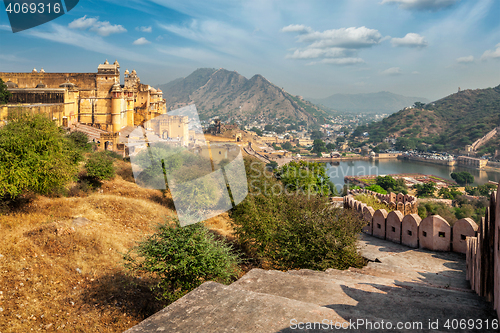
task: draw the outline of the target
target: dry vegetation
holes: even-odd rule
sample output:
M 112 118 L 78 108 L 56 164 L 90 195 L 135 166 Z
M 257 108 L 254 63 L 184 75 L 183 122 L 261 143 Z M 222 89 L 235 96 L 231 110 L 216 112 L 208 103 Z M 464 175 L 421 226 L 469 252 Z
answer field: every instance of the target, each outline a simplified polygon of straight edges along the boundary
M 73 192 L 74 196 L 57 198 L 37 197 L 9 212 L 0 216 L 0 332 L 58 331 L 71 332 L 122 332 L 163 308 L 166 304 L 155 299 L 155 295 L 149 290 L 150 280 L 145 276 L 132 275 L 122 266 L 122 255 L 139 240 L 154 231 L 155 225 L 165 221 L 165 217 L 173 214 L 173 203 L 168 194 L 164 197 L 160 191 L 144 189 L 131 182 L 132 178 L 129 163 L 116 161 L 118 174 L 113 181 L 105 181 L 101 189 L 93 193 Z M 224 214 L 205 222 L 208 226 L 223 236 L 230 236 L 229 217 Z M 89 220 L 85 223 L 74 223 L 76 217 L 84 217 Z

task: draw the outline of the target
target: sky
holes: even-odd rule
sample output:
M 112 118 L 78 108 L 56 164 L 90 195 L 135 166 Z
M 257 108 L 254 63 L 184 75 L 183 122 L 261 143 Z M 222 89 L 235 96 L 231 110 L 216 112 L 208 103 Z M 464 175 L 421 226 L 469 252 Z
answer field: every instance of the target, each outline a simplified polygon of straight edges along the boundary
M 34 28 L 16 33 L 11 31 L 4 4 L 0 4 L 0 72 L 29 72 L 34 68 L 48 72 L 96 72 L 98 64 L 118 60 L 122 71 L 136 69 L 141 82 L 155 86 L 186 76 L 201 67 L 222 68 L 237 72 L 248 78 L 260 74 L 292 94 L 315 98 L 323 98 L 336 93 L 365 93 L 387 91 L 408 96 L 436 100 L 462 89 L 477 89 L 498 86 L 500 81 L 500 0 L 203 0 L 80 0 L 75 8 L 59 18 Z

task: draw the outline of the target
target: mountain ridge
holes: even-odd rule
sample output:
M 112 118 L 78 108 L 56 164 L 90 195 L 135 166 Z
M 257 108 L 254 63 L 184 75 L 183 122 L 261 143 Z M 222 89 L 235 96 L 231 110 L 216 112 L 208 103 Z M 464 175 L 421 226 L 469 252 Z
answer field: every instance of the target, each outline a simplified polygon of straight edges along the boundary
M 407 149 L 415 149 L 420 143 L 428 147 L 432 146 L 434 150 L 440 151 L 462 149 L 483 136 L 494 128 L 500 125 L 500 85 L 493 88 L 470 90 L 472 89 L 463 90 L 427 104 L 414 108 L 406 108 L 378 122 L 359 127 L 355 130 L 356 135 L 368 131 L 371 143 L 377 143 L 389 136 L 405 139 Z
M 157 86 L 162 89 L 167 105 L 167 109 L 170 110 L 194 103 L 198 110 L 201 119 L 206 119 L 217 116 L 223 119 L 231 118 L 248 122 L 256 120 L 270 122 L 278 121 L 286 123 L 295 123 L 303 121 L 310 123 L 320 123 L 331 114 L 307 101 L 292 95 L 272 83 L 262 75 L 256 74 L 249 79 L 234 71 L 229 71 L 225 69 L 202 68 L 196 70 L 187 77 L 176 79 L 166 84 Z
M 324 98 L 307 98 L 312 102 L 341 112 L 350 113 L 361 113 L 390 114 L 398 111 L 405 107 L 413 105 L 416 102 L 421 102 L 426 103 L 431 102 L 427 99 L 422 97 L 410 97 L 396 94 L 386 91 L 381 91 L 374 93 L 369 93 L 347 94 L 337 93 Z

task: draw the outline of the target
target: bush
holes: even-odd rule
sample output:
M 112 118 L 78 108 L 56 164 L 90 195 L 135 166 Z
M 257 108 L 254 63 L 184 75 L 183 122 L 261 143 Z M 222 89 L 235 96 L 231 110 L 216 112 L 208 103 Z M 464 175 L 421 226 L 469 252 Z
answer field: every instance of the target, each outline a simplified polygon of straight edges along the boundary
M 232 282 L 239 274 L 238 264 L 240 260 L 238 255 L 232 252 L 232 248 L 221 241 L 216 240 L 214 235 L 205 227 L 199 223 L 180 228 L 178 220 L 173 223 L 166 223 L 159 226 L 157 232 L 141 242 L 127 253 L 124 257 L 126 267 L 132 270 L 150 273 L 159 278 L 159 282 L 153 289 L 159 290 L 162 298 L 172 302 L 194 289 L 206 281 L 210 280 L 226 284 Z
M 388 193 L 387 191 L 380 186 L 378 185 L 371 185 L 365 188 L 365 189 L 379 193 L 384 195 Z
M 451 173 L 450 177 L 454 180 L 460 185 L 472 184 L 474 181 L 474 176 L 468 172 L 467 171 L 463 171 L 461 172 L 455 172 Z
M 250 256 L 262 261 L 272 268 L 283 270 L 299 268 L 303 268 L 323 270 L 327 268 L 335 268 L 344 269 L 354 266 L 360 268 L 363 264 L 363 260 L 357 252 L 356 245 L 357 236 L 365 223 L 355 214 L 348 210 L 332 208 L 327 197 L 316 195 L 308 196 L 299 191 L 286 194 L 282 191 L 278 193 L 276 189 L 285 187 L 265 170 L 264 164 L 252 159 L 245 159 L 249 189 L 249 194 L 244 201 L 230 211 L 236 236 Z
M 87 173 L 87 177 L 95 179 L 100 181 L 113 178 L 115 174 L 115 171 L 112 158 L 108 156 L 107 152 L 97 152 L 91 154 L 85 165 L 85 168 Z
M 84 133 L 79 131 L 74 131 L 67 135 L 67 136 L 77 149 L 80 149 L 84 151 L 90 151 L 92 145 L 89 141 L 87 134 Z
M 77 162 L 81 159 L 81 155 L 53 122 L 43 115 L 33 115 L 21 112 L 17 112 L 10 117 L 7 125 L 0 129 L 0 198 L 5 197 L 15 198 L 24 192 L 31 191 L 41 194 L 48 194 L 60 191 L 64 186 L 75 178 L 77 171 Z

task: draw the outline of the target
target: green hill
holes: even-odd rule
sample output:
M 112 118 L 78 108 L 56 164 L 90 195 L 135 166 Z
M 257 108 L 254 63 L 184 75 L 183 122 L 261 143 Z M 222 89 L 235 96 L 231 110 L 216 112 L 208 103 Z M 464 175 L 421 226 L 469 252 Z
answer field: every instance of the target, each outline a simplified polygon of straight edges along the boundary
M 398 148 L 409 149 L 417 148 L 422 149 L 428 148 L 432 150 L 447 151 L 462 149 L 466 145 L 472 144 L 476 140 L 483 136 L 491 130 L 500 125 L 500 85 L 494 88 L 470 90 L 464 90 L 428 104 L 422 104 L 412 108 L 406 108 L 378 122 L 358 127 L 353 134 L 359 136 L 365 132 L 369 133 L 368 141 L 374 144 L 382 142 L 384 138 L 391 136 L 398 138 Z

